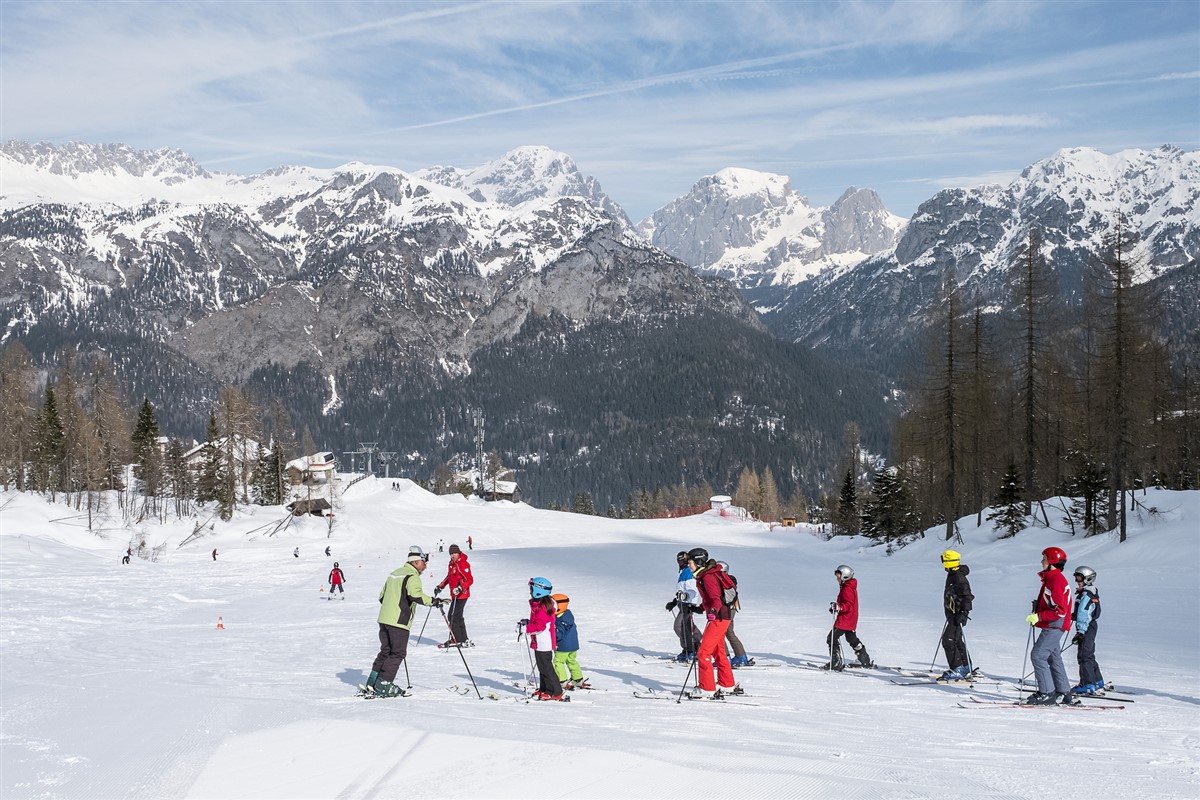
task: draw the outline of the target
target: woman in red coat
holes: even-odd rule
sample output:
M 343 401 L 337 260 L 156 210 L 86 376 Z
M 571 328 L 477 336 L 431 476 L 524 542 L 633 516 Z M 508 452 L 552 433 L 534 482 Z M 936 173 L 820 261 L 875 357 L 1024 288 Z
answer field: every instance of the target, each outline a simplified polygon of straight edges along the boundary
M 1066 553 L 1059 547 L 1047 547 L 1042 554 L 1041 586 L 1031 614 L 1025 620 L 1039 631 L 1030 656 L 1039 691 L 1027 699 L 1025 703 L 1033 705 L 1076 705 L 1081 703 L 1070 691 L 1070 684 L 1061 656 L 1061 639 L 1072 623 L 1072 595 L 1063 571 L 1067 561 Z
M 450 639 L 437 646 L 440 648 L 471 645 L 466 632 L 464 616 L 465 605 L 470 596 L 470 588 L 473 583 L 473 576 L 466 556 L 457 544 L 452 544 L 449 549 L 449 562 L 447 575 L 435 589 L 434 597 L 444 588 L 449 587 L 452 597 L 449 609 Z
M 730 610 L 724 599 L 724 589 L 733 587 L 733 583 L 714 560 L 709 559 L 707 551 L 703 548 L 695 548 L 688 552 L 688 565 L 693 571 L 707 622 L 697 652 L 697 665 L 699 689 L 690 695 L 693 699 L 721 699 L 727 694 L 740 694 L 741 690 L 735 681 L 729 659 L 725 651 L 724 642 L 732 617 Z M 716 662 L 716 683 L 714 683 L 713 666 L 714 657 Z
M 846 565 L 840 565 L 833 571 L 840 588 L 837 600 L 830 605 L 830 612 L 836 615 L 831 631 L 827 638 L 831 660 L 824 668 L 840 671 L 846 667 L 841 658 L 840 638 L 844 637 L 858 656 L 858 666 L 867 667 L 874 667 L 868 653 L 856 634 L 859 608 L 857 590 L 857 583 L 852 568 Z

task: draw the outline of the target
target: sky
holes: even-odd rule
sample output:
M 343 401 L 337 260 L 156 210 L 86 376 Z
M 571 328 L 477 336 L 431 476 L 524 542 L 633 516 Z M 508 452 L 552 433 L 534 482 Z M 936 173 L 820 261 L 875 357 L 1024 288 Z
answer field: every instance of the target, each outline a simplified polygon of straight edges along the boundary
M 698 179 L 730 166 L 782 174 L 815 205 L 828 205 L 850 186 L 874 188 L 892 212 L 906 216 L 941 188 L 1010 181 L 1024 168 L 1062 148 L 1087 146 L 1107 153 L 1169 144 L 1189 150 L 1200 146 L 1200 2 L 1140 2 L 635 2 L 23 2 L 0 2 L 0 140 L 107 143 L 183 149 L 208 169 L 250 175 L 283 165 L 333 167 L 353 160 L 411 170 L 437 165 L 476 167 L 519 145 L 544 145 L 569 154 L 636 221 L 687 192 Z

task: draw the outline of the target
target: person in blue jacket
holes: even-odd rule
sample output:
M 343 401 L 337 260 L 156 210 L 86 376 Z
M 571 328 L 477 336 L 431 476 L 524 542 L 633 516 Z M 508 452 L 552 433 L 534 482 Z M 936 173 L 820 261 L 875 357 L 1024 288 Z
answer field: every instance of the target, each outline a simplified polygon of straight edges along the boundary
M 1095 657 L 1095 642 L 1098 630 L 1097 622 L 1101 611 L 1098 589 L 1094 587 L 1096 572 L 1092 568 L 1081 565 L 1075 569 L 1073 576 L 1076 582 L 1075 601 L 1075 614 L 1076 632 L 1071 642 L 1078 647 L 1079 684 L 1071 689 L 1074 694 L 1094 695 L 1103 692 L 1105 683 Z
M 679 640 L 681 651 L 675 660 L 686 663 L 694 660 L 701 637 L 700 632 L 694 622 L 694 614 L 701 612 L 701 600 L 694 575 L 688 564 L 688 551 L 680 551 L 677 555 L 677 563 L 678 571 L 675 597 L 665 605 L 667 611 L 672 612 L 678 607 L 678 612 L 674 617 L 673 629 Z
M 579 645 L 578 633 L 573 614 L 569 609 L 569 596 L 559 593 L 552 596 L 556 603 L 556 618 L 555 625 L 556 647 L 554 658 L 555 671 L 564 689 L 569 690 L 591 688 L 584 677 L 577 660 Z

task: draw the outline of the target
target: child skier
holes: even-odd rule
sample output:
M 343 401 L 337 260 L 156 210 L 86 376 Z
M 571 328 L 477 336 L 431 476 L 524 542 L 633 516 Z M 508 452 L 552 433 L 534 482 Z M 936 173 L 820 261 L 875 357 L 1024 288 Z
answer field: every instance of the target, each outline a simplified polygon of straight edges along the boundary
M 554 667 L 558 678 L 566 690 L 585 689 L 591 688 L 583 675 L 577 660 L 577 655 L 579 648 L 579 638 L 573 614 L 569 609 L 569 597 L 560 593 L 552 595 L 556 606 Z
M 675 657 L 677 661 L 686 663 L 695 658 L 698 644 L 700 640 L 700 633 L 693 620 L 693 614 L 700 610 L 700 599 L 694 574 L 688 563 L 688 551 L 680 551 L 677 555 L 677 565 L 678 571 L 675 597 L 665 605 L 667 611 L 673 611 L 678 607 L 678 612 L 674 617 L 673 628 L 681 647 L 681 652 Z
M 555 603 L 551 595 L 553 587 L 550 581 L 543 577 L 536 577 L 529 580 L 530 598 L 530 615 L 526 620 L 521 621 L 529 638 L 530 647 L 533 651 L 540 676 L 539 690 L 533 693 L 533 699 L 547 701 L 569 701 L 569 697 L 564 696 L 562 687 L 554 666 L 555 634 Z
M 1078 645 L 1079 684 L 1071 689 L 1074 694 L 1095 695 L 1103 692 L 1105 683 L 1095 657 L 1095 641 L 1097 634 L 1097 621 L 1101 612 L 1101 608 L 1098 590 L 1093 586 L 1097 574 L 1092 568 L 1080 565 L 1073 574 L 1077 587 L 1075 593 L 1075 616 L 1076 632 L 1071 643 Z
M 938 679 L 945 681 L 967 680 L 972 669 L 962 630 L 969 618 L 973 597 L 968 579 L 969 567 L 961 562 L 961 555 L 953 550 L 945 550 L 940 557 L 947 574 L 943 597 L 944 612 L 946 620 L 941 642 L 949 667 Z
M 695 576 L 707 622 L 697 653 L 698 688 L 689 695 L 692 699 L 722 700 L 728 694 L 742 694 L 742 689 L 734 680 L 732 669 L 724 647 L 726 632 L 730 623 L 731 615 L 725 592 L 735 588 L 730 579 L 709 556 L 707 550 L 697 547 L 688 552 L 689 564 Z M 713 676 L 714 658 L 716 662 L 716 685 Z
M 446 577 L 439 583 L 434 592 L 435 598 L 443 588 L 449 587 L 452 596 L 449 615 L 450 631 L 450 638 L 437 646 L 441 648 L 464 646 L 471 646 L 465 627 L 464 611 L 466 603 L 470 597 L 470 589 L 473 583 L 473 576 L 466 556 L 457 544 L 451 544 L 449 550 L 449 563 Z
M 839 585 L 839 594 L 837 600 L 830 605 L 830 613 L 837 615 L 827 639 L 830 655 L 830 662 L 822 668 L 839 671 L 846 667 L 841 658 L 840 638 L 844 637 L 858 656 L 858 666 L 867 667 L 874 666 L 864 646 L 858 638 L 856 632 L 859 607 L 856 581 L 852 568 L 846 565 L 840 565 L 834 570 L 835 578 Z
M 335 591 L 340 592 L 343 600 L 345 598 L 343 585 L 346 581 L 343 573 L 340 569 L 338 562 L 335 562 L 329 576 L 330 589 L 327 599 L 332 600 Z
M 1071 627 L 1071 593 L 1063 572 L 1068 557 L 1059 547 L 1049 547 L 1042 552 L 1041 586 L 1037 597 L 1033 602 L 1033 612 L 1026 617 L 1026 622 L 1040 630 L 1031 652 L 1031 663 L 1039 690 L 1025 700 L 1028 705 L 1077 705 L 1081 702 L 1070 693 L 1070 687 L 1061 656 L 1060 643 L 1064 632 Z

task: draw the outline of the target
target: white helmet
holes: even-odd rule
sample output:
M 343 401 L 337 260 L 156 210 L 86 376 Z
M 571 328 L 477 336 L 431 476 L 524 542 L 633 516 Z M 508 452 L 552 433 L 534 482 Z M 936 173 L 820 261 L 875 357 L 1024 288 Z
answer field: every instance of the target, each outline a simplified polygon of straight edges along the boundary
M 854 577 L 854 572 L 852 568 L 844 564 L 837 567 L 834 572 L 843 582 Z

